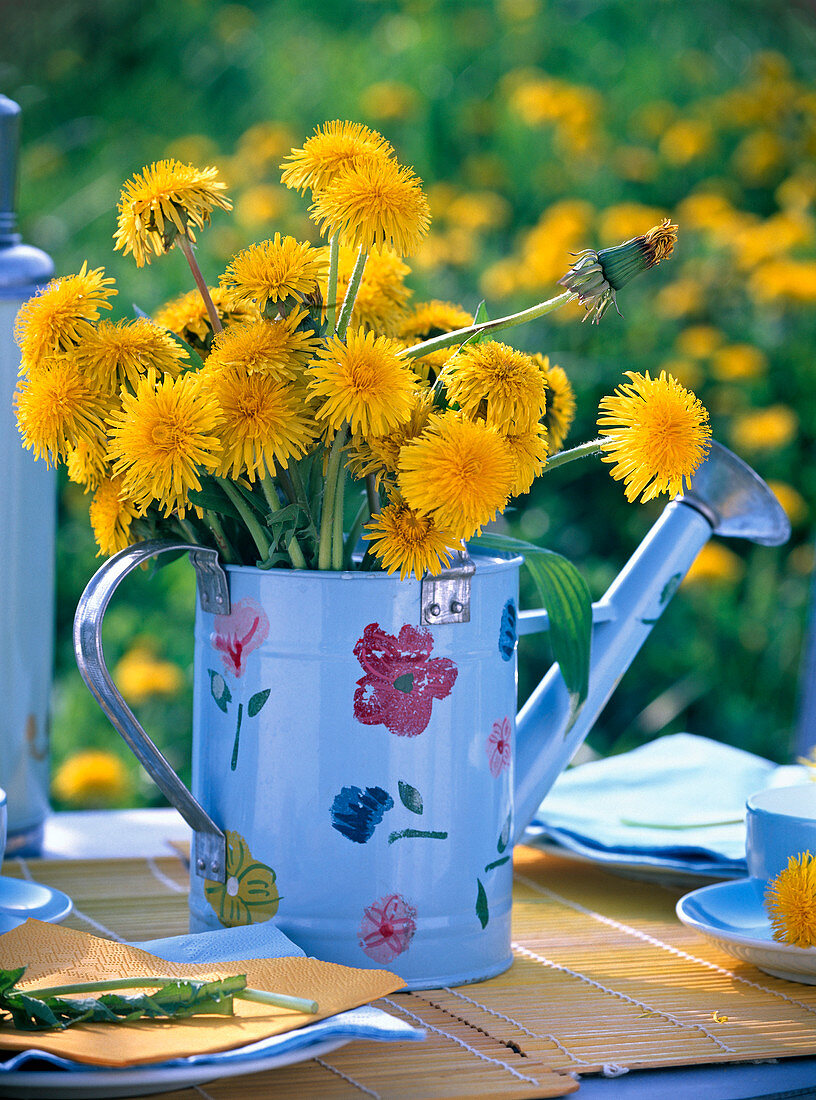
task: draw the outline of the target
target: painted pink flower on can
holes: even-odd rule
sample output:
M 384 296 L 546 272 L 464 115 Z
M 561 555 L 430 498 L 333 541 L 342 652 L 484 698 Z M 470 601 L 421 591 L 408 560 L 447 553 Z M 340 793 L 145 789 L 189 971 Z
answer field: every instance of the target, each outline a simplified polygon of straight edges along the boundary
M 498 777 L 505 768 L 509 768 L 512 754 L 511 741 L 512 733 L 509 719 L 505 717 L 501 723 L 495 722 L 486 744 L 486 748 L 490 772 L 493 777 Z
M 430 630 L 405 624 L 397 636 L 384 632 L 377 623 L 369 623 L 353 649 L 366 675 L 358 680 L 354 698 L 354 714 L 359 722 L 369 725 L 383 724 L 393 735 L 414 737 L 423 732 L 430 722 L 433 700 L 447 698 L 456 682 L 458 671 L 453 661 L 447 658 L 431 658 L 433 640 Z
M 362 949 L 370 958 L 379 963 L 388 963 L 399 955 L 406 951 L 416 930 L 416 911 L 400 894 L 393 894 L 384 897 L 364 909 L 364 917 L 359 929 L 359 942 Z
M 215 629 L 211 638 L 212 645 L 220 654 L 225 669 L 239 678 L 244 672 L 248 655 L 260 646 L 269 634 L 269 621 L 263 609 L 252 599 L 245 598 L 232 605 L 230 615 L 214 617 Z

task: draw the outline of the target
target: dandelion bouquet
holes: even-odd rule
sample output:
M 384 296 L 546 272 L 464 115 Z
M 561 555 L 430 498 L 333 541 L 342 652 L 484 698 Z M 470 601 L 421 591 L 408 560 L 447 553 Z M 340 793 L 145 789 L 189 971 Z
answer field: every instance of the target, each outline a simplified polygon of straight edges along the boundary
M 100 267 L 56 280 L 22 307 L 16 328 L 23 358 L 15 408 L 24 445 L 48 463 L 66 462 L 69 477 L 92 493 L 90 515 L 100 554 L 112 554 L 136 541 L 169 536 L 216 548 L 224 562 L 268 568 L 398 570 L 401 577 L 436 574 L 543 472 L 588 454 L 601 454 L 631 500 L 678 492 L 705 456 L 710 434 L 707 414 L 695 397 L 669 376 L 634 375 L 600 404 L 599 439 L 562 451 L 576 407 L 569 380 L 545 355 L 519 351 L 495 337 L 577 299 L 597 323 L 629 280 L 671 254 L 678 227 L 665 223 L 612 249 L 582 251 L 562 279 L 563 293 L 514 315 L 490 320 L 483 304 L 473 313 L 454 303 L 433 301 L 410 307 L 406 261 L 430 229 L 430 213 L 421 182 L 382 136 L 360 124 L 328 122 L 284 160 L 282 182 L 312 199 L 309 213 L 327 244 L 321 247 L 277 234 L 234 255 L 215 288 L 207 285 L 194 256 L 195 237 L 215 211 L 232 208 L 216 170 L 161 161 L 136 174 L 121 190 L 115 245 L 142 267 L 177 246 L 189 262 L 197 289 L 165 305 L 155 316 L 115 322 L 101 319 L 117 290 Z M 356 518 L 344 531 L 345 500 L 352 490 L 360 497 Z

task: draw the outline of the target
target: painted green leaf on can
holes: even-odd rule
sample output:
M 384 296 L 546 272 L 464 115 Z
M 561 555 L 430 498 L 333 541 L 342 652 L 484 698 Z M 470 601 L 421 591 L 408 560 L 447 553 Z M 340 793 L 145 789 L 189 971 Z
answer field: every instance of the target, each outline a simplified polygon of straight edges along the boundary
M 251 696 L 247 706 L 247 712 L 249 717 L 254 717 L 258 714 L 265 704 L 270 694 L 271 689 L 266 689 Z
M 424 810 L 423 801 L 420 793 L 415 787 L 408 783 L 400 780 L 398 783 L 398 787 L 400 799 L 403 805 L 411 812 L 418 815 L 422 815 Z
M 212 696 L 216 704 L 223 713 L 227 713 L 228 704 L 231 702 L 232 698 L 230 690 L 225 680 L 221 674 L 212 669 L 208 669 L 210 680 L 210 688 Z
M 487 896 L 481 880 L 477 878 L 476 914 L 483 929 L 487 926 L 489 919 L 489 914 Z

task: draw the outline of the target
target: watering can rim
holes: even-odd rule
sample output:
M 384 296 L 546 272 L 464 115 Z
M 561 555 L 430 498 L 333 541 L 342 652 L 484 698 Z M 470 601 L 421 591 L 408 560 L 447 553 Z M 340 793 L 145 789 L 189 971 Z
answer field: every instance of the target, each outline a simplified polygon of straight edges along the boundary
M 281 568 L 262 569 L 256 566 L 250 566 L 221 563 L 224 570 L 228 573 L 234 572 L 242 575 L 253 574 L 297 579 L 346 581 L 350 579 L 364 579 L 370 582 L 389 582 L 403 584 L 419 584 L 422 582 L 411 576 L 402 581 L 396 571 L 392 573 L 379 572 L 365 572 L 358 570 L 320 570 Z M 474 564 L 478 564 L 480 574 L 486 574 L 520 567 L 524 560 L 523 555 L 513 553 L 506 557 L 499 551 L 482 551 L 475 547 L 468 547 L 468 553 Z M 456 564 L 455 558 L 451 565 Z

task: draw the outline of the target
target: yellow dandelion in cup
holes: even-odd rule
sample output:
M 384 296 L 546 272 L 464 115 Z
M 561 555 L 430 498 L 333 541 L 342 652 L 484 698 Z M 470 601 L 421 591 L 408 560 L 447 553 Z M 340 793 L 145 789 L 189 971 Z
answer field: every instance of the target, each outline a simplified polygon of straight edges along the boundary
M 430 227 L 430 210 L 419 179 L 410 169 L 392 160 L 373 160 L 340 173 L 325 189 L 316 193 L 309 214 L 327 237 L 339 234 L 340 243 L 366 252 L 375 247 L 391 249 L 401 256 L 409 255 L 415 251 Z
M 114 236 L 116 250 L 122 250 L 124 255 L 132 253 L 139 268 L 152 260 L 151 252 L 157 256 L 169 251 L 180 234 L 195 242 L 195 229 L 202 229 L 209 221 L 214 208 L 231 209 L 232 203 L 223 195 L 226 185 L 218 179 L 218 170 L 212 166 L 201 169 L 170 159 L 156 162 L 138 172 L 124 184 L 119 201 L 117 230 Z
M 201 471 L 210 472 L 219 464 L 220 442 L 216 433 L 220 413 L 213 398 L 201 392 L 200 380 L 196 374 L 188 373 L 174 379 L 166 377 L 158 384 L 152 371 L 139 383 L 135 394 L 122 394 L 122 409 L 111 414 L 109 452 L 115 474 L 122 477 L 122 492 L 131 498 L 141 515 L 155 500 L 167 516 L 175 510 L 182 517 L 189 505 L 187 495 L 190 490 L 199 491 L 201 487 L 199 476 Z
M 625 372 L 631 381 L 617 388 L 614 395 L 603 398 L 599 405 L 598 425 L 602 439 L 603 461 L 614 464 L 611 474 L 614 479 L 625 481 L 625 497 L 632 503 L 640 494 L 644 503 L 665 492 L 671 495 L 681 493 L 707 453 L 711 436 L 707 411 L 695 396 L 664 371 L 657 380 L 634 372 Z
M 15 323 L 15 336 L 23 355 L 22 374 L 37 365 L 42 356 L 59 351 L 67 351 L 91 330 L 91 322 L 98 320 L 100 309 L 112 309 L 107 299 L 117 294 L 113 279 L 104 277 L 104 268 L 89 270 L 84 262 L 79 273 L 52 280 L 43 291 L 24 302 L 17 315 Z
M 397 336 L 411 292 L 405 284 L 405 279 L 410 273 L 410 269 L 393 251 L 373 249 L 368 256 L 351 316 L 351 325 L 389 337 Z M 337 293 L 337 303 L 343 302 L 356 260 L 356 255 L 352 249 L 342 247 L 339 254 Z
M 765 894 L 765 903 L 771 922 L 774 939 L 803 948 L 816 947 L 816 859 L 809 850 L 790 857 L 788 864 L 770 883 Z
M 231 327 L 218 334 L 213 343 L 207 366 L 208 370 L 227 369 L 239 370 L 246 374 L 263 374 L 284 381 L 299 377 L 304 366 L 319 345 L 317 339 L 297 329 L 305 313 L 297 310 L 286 318 L 273 321 L 259 320 Z
M 433 518 L 413 510 L 401 499 L 397 498 L 379 513 L 365 528 L 371 533 L 363 535 L 364 539 L 371 541 L 371 548 L 389 574 L 400 569 L 400 580 L 405 580 L 412 572 L 418 580 L 427 572 L 436 576 L 443 567 L 450 563 L 452 549 L 460 546 L 460 541 L 452 530 L 437 528 Z
M 213 331 L 205 303 L 200 292 L 194 289 L 164 304 L 153 316 L 154 324 L 172 332 L 199 351 L 208 351 L 212 341 Z M 254 302 L 238 302 L 231 292 L 221 287 L 209 287 L 208 291 L 224 328 L 237 324 L 260 319 L 260 313 Z
M 416 305 L 400 326 L 397 335 L 408 347 L 438 336 L 470 326 L 473 322 L 473 315 L 460 306 L 446 301 L 433 300 Z M 445 348 L 414 360 L 412 364 L 414 370 L 423 378 L 433 380 L 452 355 L 452 348 Z
M 42 361 L 36 372 L 29 374 L 21 383 L 15 396 L 16 415 L 24 447 L 33 451 L 35 458 L 44 459 L 47 465 L 66 458 L 81 441 L 91 444 L 104 432 L 104 419 L 108 406 L 103 396 L 94 390 L 72 360 L 64 356 L 55 356 Z
M 338 431 L 347 421 L 353 432 L 360 432 L 364 437 L 384 435 L 410 418 L 416 381 L 409 367 L 399 357 L 400 346 L 390 339 L 358 330 L 348 334 L 347 343 L 336 337 L 317 352 L 318 356 L 308 367 L 310 392 L 321 401 L 316 411 L 318 419 L 324 422 L 330 432 Z
M 547 431 L 549 452 L 553 454 L 561 450 L 574 420 L 576 409 L 576 398 L 571 384 L 564 370 L 556 364 L 550 364 L 549 357 L 537 353 L 532 356 L 543 374 L 546 386 L 546 405 L 543 417 L 543 423 Z
M 515 496 L 529 492 L 535 478 L 541 474 L 545 466 L 548 453 L 548 440 L 547 431 L 543 424 L 537 423 L 527 430 L 503 432 L 502 437 L 509 448 L 513 459 L 515 475 L 510 495 Z
M 109 466 L 107 460 L 107 438 L 101 431 L 96 437 L 80 441 L 69 453 L 66 459 L 66 467 L 69 480 L 84 487 L 86 492 L 94 490 L 105 477 L 109 475 Z
M 238 301 L 254 301 L 260 311 L 264 311 L 268 301 L 273 304 L 292 298 L 300 300 L 316 292 L 328 266 L 327 258 L 317 249 L 290 236 L 282 237 L 278 232 L 273 239 L 254 244 L 236 255 L 221 278 L 221 285 L 231 292 Z
M 530 430 L 544 412 L 546 392 L 541 370 L 530 356 L 498 341 L 488 341 L 467 345 L 443 368 L 442 377 L 449 402 L 458 405 L 463 414 L 470 418 L 484 417 L 488 425 L 504 433 L 510 430 Z
M 400 449 L 409 441 L 419 436 L 427 425 L 433 413 L 433 395 L 429 389 L 419 389 L 413 394 L 410 418 L 382 436 L 369 436 L 365 440 L 360 437 L 353 439 L 347 466 L 357 478 L 363 478 L 369 474 L 373 474 L 378 484 L 384 474 L 393 475 L 397 474 Z
M 400 452 L 398 483 L 403 496 L 410 507 L 433 517 L 440 528 L 451 529 L 462 539 L 470 538 L 506 505 L 513 487 L 515 472 L 512 454 L 500 435 L 480 422 L 472 422 L 453 412 L 433 417 L 422 435 L 405 445 Z
M 314 421 L 304 400 L 303 390 L 267 374 L 248 374 L 242 371 L 228 368 L 214 371 L 205 368 L 201 375 L 202 392 L 212 397 L 220 411 L 221 417 L 218 432 L 222 448 L 217 474 L 234 479 L 244 474 L 252 480 L 267 473 L 274 475 L 276 464 L 285 468 L 291 458 L 300 458 L 318 433 Z
M 281 180 L 285 186 L 303 193 L 307 189 L 318 191 L 326 187 L 336 177 L 339 172 L 372 159 L 387 159 L 394 156 L 394 151 L 389 142 L 378 133 L 361 124 L 336 120 L 317 128 L 314 135 L 305 142 L 302 148 L 292 149 L 283 162 Z
M 131 526 L 138 513 L 134 504 L 123 490 L 122 478 L 116 477 L 107 477 L 99 483 L 89 508 L 90 519 L 98 550 L 97 556 L 110 556 L 129 546 L 134 540 L 131 536 Z
M 160 374 L 175 376 L 180 372 L 186 359 L 186 351 L 167 332 L 147 319 L 140 318 L 135 320 L 118 322 L 102 321 L 85 335 L 77 346 L 76 355 L 81 368 L 99 390 L 114 396 L 124 384 L 134 388 L 149 369 L 153 368 Z

